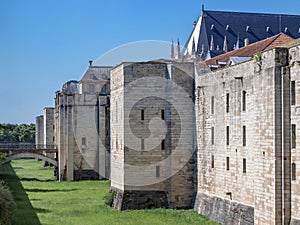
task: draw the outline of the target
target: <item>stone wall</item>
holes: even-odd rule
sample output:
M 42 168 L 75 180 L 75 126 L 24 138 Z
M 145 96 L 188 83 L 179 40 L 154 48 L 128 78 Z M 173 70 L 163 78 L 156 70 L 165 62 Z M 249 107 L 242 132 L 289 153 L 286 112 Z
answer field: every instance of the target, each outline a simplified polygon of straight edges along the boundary
M 176 208 L 191 208 L 194 194 L 193 180 L 195 163 L 193 158 L 194 148 L 194 90 L 194 68 L 192 63 L 181 63 L 148 62 L 144 63 L 123 63 L 112 70 L 111 79 L 111 170 L 111 187 L 126 193 L 134 193 L 129 195 L 123 194 L 123 202 L 130 201 L 126 198 L 136 198 L 140 202 L 140 193 L 150 193 L 143 198 L 151 197 L 153 193 L 167 193 L 169 207 Z
M 231 206 L 232 202 L 239 203 L 247 208 L 254 208 L 254 214 L 248 214 L 255 217 L 248 221 L 255 221 L 255 224 L 281 224 L 282 218 L 282 180 L 283 174 L 282 167 L 284 154 L 288 155 L 289 143 L 288 138 L 282 139 L 282 127 L 290 128 L 288 121 L 283 121 L 281 116 L 285 113 L 280 102 L 287 101 L 281 94 L 284 87 L 281 82 L 281 72 L 283 67 L 287 65 L 287 49 L 275 49 L 256 56 L 254 60 L 237 65 L 204 74 L 200 72 L 196 81 L 196 113 L 198 145 L 198 201 L 201 201 L 201 197 L 204 193 L 211 198 L 215 197 L 223 202 L 229 201 Z M 195 209 L 201 214 L 202 208 L 196 207 L 203 203 L 196 202 Z M 223 224 L 230 224 L 224 216 Z M 281 145 L 288 151 L 282 150 Z M 210 215 L 213 219 L 217 215 Z M 286 137 L 290 137 L 286 131 Z M 242 214 L 234 216 L 242 217 Z
M 44 142 L 44 118 L 41 114 L 41 116 L 37 116 L 36 118 L 36 122 L 35 126 L 36 124 L 35 135 L 35 143 L 37 146 L 37 148 L 42 147 Z
M 54 142 L 54 108 L 52 108 L 46 107 L 48 108 L 44 108 L 44 140 L 43 142 L 46 148 L 47 145 L 52 146 L 53 146 Z
M 244 205 L 240 203 L 220 198 L 214 196 L 210 196 L 203 193 L 199 193 L 196 200 L 195 208 L 199 213 L 207 217 L 211 220 L 218 222 L 222 224 L 239 225 L 254 225 L 254 208 L 251 206 Z
M 109 68 L 96 67 L 90 66 L 84 75 L 80 82 L 66 82 L 62 91 L 56 94 L 55 107 L 55 123 L 58 127 L 55 130 L 55 135 L 57 142 L 59 153 L 59 174 L 60 180 L 104 179 L 109 178 L 110 153 L 109 148 L 110 139 L 109 124 L 109 97 L 110 90 L 109 87 Z M 74 88 L 77 84 L 79 88 Z M 68 88 L 69 85 L 72 89 Z
M 290 65 L 289 70 L 291 78 L 291 86 L 295 87 L 295 92 L 290 94 L 295 96 L 294 101 L 291 106 L 291 124 L 295 127 L 291 129 L 293 134 L 293 130 L 294 128 L 295 136 L 292 134 L 292 142 L 294 142 L 291 147 L 291 166 L 292 164 L 291 173 L 291 204 L 292 224 L 300 224 L 300 150 L 299 152 L 300 146 L 300 138 L 299 140 L 300 133 L 300 129 L 299 131 L 300 125 L 300 62 L 300 45 L 293 47 L 289 49 L 289 55 Z

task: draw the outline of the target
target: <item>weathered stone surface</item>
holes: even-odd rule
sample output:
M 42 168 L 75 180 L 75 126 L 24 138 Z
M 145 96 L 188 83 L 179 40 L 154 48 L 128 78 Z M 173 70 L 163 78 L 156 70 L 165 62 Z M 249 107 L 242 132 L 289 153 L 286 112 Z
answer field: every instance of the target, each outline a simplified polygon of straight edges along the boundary
M 74 170 L 74 181 L 87 180 L 98 180 L 100 177 L 98 172 L 94 170 L 81 170 L 83 171 Z
M 292 218 L 290 225 L 300 225 L 300 219 L 296 219 Z
M 212 220 L 220 223 L 224 225 L 254 225 L 254 209 L 253 207 L 234 202 L 216 197 L 212 197 L 202 193 L 198 193 L 197 200 L 194 209 L 200 214 L 205 216 Z
M 150 62 L 123 63 L 116 67 L 111 72 L 111 156 L 111 188 L 122 190 L 123 194 L 117 194 L 118 198 L 130 199 L 134 202 L 140 202 L 138 208 L 143 206 L 147 196 L 152 200 L 153 193 L 167 193 L 167 199 L 171 208 L 191 208 L 195 191 L 194 181 L 195 173 L 195 165 L 193 157 L 195 149 L 194 142 L 195 127 L 194 118 L 194 63 L 183 63 L 152 61 Z M 154 206 L 160 206 L 160 202 L 153 202 Z M 146 196 L 140 197 L 146 192 Z
M 139 209 L 160 208 L 169 208 L 167 193 L 163 191 L 124 191 L 117 189 L 111 188 L 114 193 L 114 198 L 112 207 L 119 210 L 134 209 Z
M 79 82 L 75 81 L 70 81 L 64 84 L 62 90 L 56 93 L 54 115 L 54 128 L 55 143 L 58 147 L 58 158 L 59 163 L 58 176 L 60 180 L 64 180 L 101 179 L 110 177 L 110 122 L 109 115 L 110 73 L 111 67 L 99 67 L 90 65 L 82 78 Z

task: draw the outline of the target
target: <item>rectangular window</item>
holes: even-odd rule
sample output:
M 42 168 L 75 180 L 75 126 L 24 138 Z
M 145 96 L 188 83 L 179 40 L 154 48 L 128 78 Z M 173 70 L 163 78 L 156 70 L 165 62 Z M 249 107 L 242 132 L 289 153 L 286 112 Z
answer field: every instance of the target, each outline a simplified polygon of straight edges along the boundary
M 211 96 L 211 114 L 214 114 L 214 96 Z
M 211 158 L 211 167 L 214 168 L 214 155 L 212 155 Z
M 165 140 L 162 140 L 161 145 L 161 150 L 165 150 Z
M 82 146 L 85 146 L 86 144 L 86 137 L 82 137 Z
M 229 99 L 229 93 L 227 93 L 226 96 L 226 111 L 228 114 L 229 110 L 229 102 L 230 104 Z
M 96 91 L 94 90 L 95 88 L 96 87 L 92 84 L 90 84 L 89 87 L 91 95 L 92 94 Z
M 243 173 L 246 173 L 246 160 L 247 159 L 243 158 Z
M 243 91 L 242 94 L 242 111 L 246 111 L 246 91 Z
M 230 168 L 229 165 L 230 162 L 229 157 L 226 157 L 226 169 L 228 172 Z
M 296 164 L 294 163 L 292 163 L 292 180 L 296 180 Z
M 296 103 L 296 96 L 295 85 L 295 81 L 291 81 L 291 105 L 295 105 Z
M 226 144 L 229 145 L 229 126 L 227 126 L 226 129 Z
M 156 166 L 156 177 L 159 178 L 160 176 L 160 166 Z
M 243 126 L 243 146 L 246 146 L 246 126 Z
M 214 145 L 214 127 L 212 127 L 211 130 L 211 145 Z
M 141 119 L 143 122 L 144 118 L 144 110 L 142 108 L 141 113 Z
M 291 130 L 292 134 L 291 133 L 292 137 L 291 144 L 292 146 L 290 147 L 295 148 L 296 148 L 296 125 L 294 124 L 292 124 L 292 132 Z
M 144 140 L 145 139 L 141 139 L 141 150 L 144 150 L 145 149 Z
M 161 110 L 161 119 L 164 120 L 165 120 L 165 110 Z

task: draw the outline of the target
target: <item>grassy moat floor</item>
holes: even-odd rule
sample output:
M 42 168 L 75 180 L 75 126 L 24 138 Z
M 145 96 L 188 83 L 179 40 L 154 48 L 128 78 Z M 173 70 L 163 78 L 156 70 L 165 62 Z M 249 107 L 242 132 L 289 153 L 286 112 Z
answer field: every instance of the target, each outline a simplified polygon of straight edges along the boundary
M 152 209 L 146 210 L 129 210 L 120 212 L 105 205 L 103 198 L 109 192 L 109 181 L 92 181 L 70 182 L 59 182 L 54 179 L 52 168 L 42 168 L 42 163 L 34 160 L 15 160 L 10 163 L 8 163 L 0 167 L 0 179 L 4 180 L 10 187 L 17 205 L 14 215 L 13 222 L 14 225 L 36 225 L 40 224 L 45 225 L 106 225 L 136 225 L 149 225 L 164 225 L 173 224 L 187 225 L 198 224 L 211 225 L 216 224 L 199 215 L 193 210 Z

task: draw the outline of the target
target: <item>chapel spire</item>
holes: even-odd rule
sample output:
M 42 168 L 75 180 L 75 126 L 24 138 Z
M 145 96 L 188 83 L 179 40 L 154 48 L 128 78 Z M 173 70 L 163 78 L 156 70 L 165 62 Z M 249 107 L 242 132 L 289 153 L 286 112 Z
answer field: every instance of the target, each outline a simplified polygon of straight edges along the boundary
M 224 37 L 223 50 L 224 52 L 228 52 L 227 39 L 226 34 Z
M 176 59 L 180 59 L 181 58 L 180 49 L 180 43 L 178 38 L 177 40 L 176 53 Z
M 212 34 L 211 36 L 210 49 L 211 50 L 215 50 L 214 47 L 214 39 Z
M 175 58 L 174 53 L 174 44 L 173 40 L 172 40 L 170 52 L 170 58 L 173 59 Z

